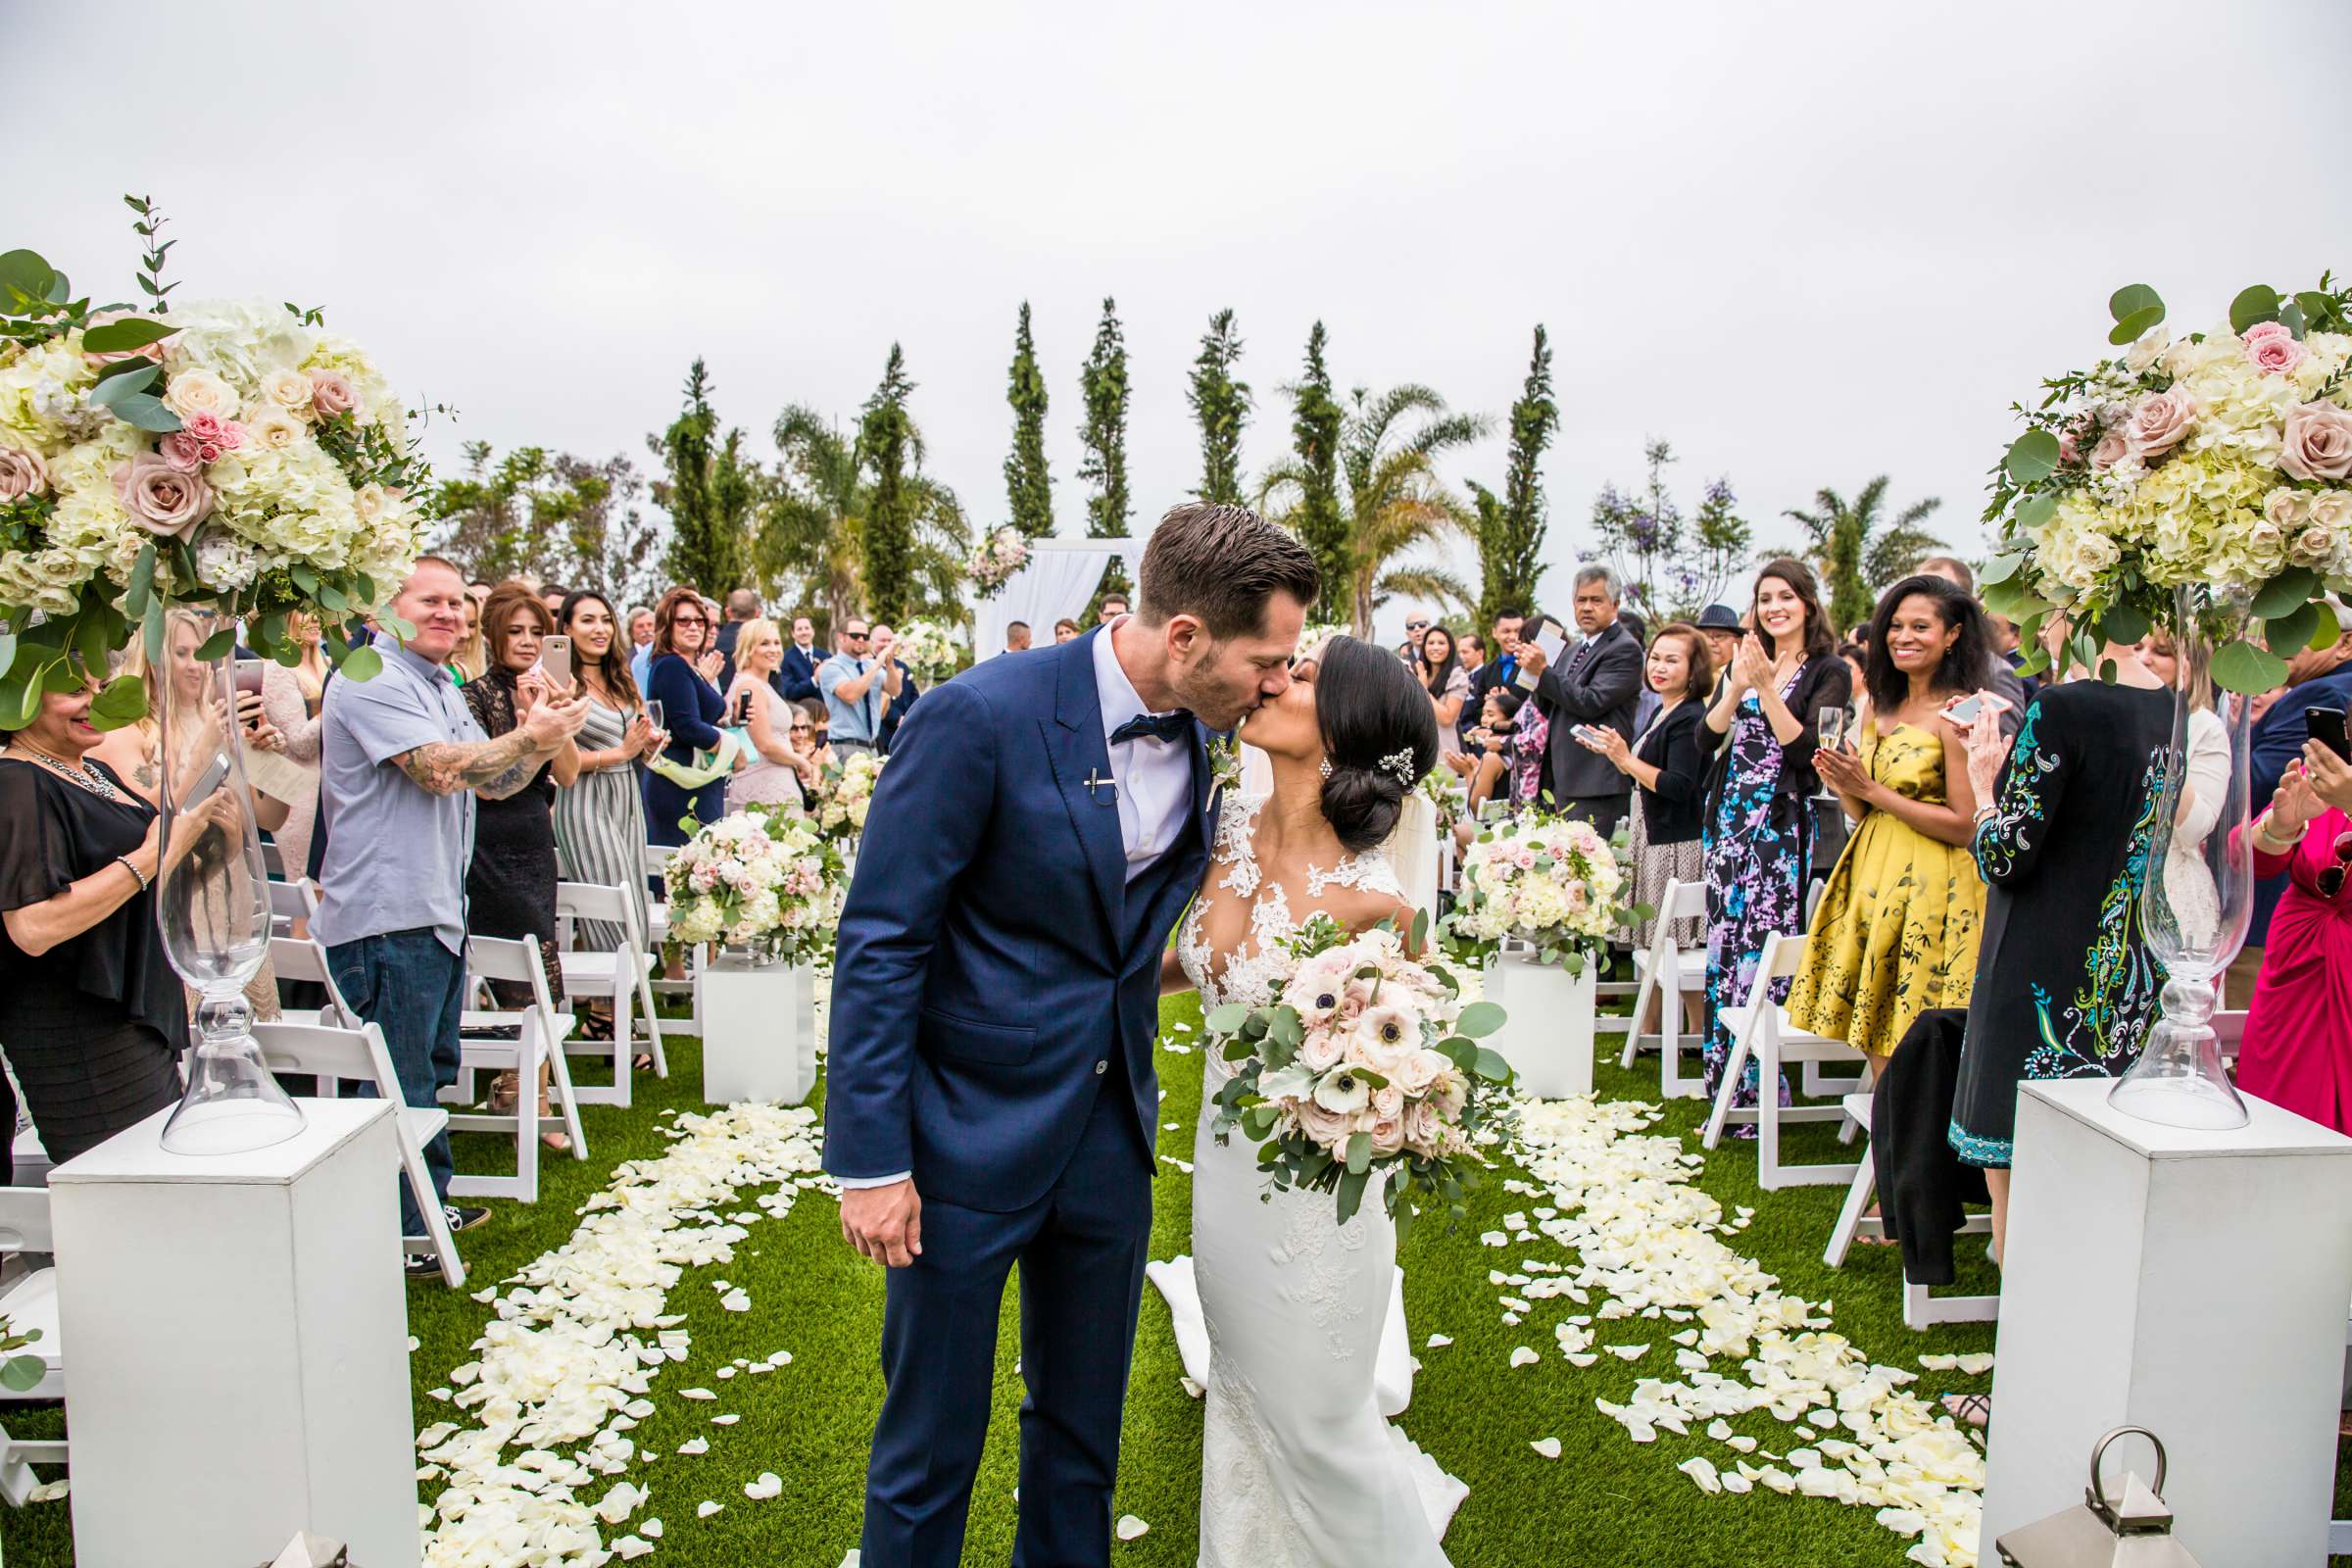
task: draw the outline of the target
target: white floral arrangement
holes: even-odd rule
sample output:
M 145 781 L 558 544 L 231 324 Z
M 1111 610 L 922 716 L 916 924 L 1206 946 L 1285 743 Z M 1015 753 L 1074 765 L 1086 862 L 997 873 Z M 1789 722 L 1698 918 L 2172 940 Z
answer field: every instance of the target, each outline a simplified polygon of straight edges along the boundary
M 1435 811 L 1436 831 L 1443 836 L 1450 833 L 1467 809 L 1467 794 L 1460 778 L 1449 769 L 1441 765 L 1425 774 L 1417 786 L 1418 792 L 1431 802 Z
M 94 670 L 139 627 L 157 656 L 169 608 L 198 604 L 248 621 L 248 642 L 265 656 L 293 648 L 288 612 L 320 614 L 330 656 L 355 679 L 374 673 L 375 652 L 344 642 L 340 623 L 388 598 L 417 554 L 420 518 L 411 497 L 422 494 L 429 475 L 412 446 L 407 414 L 382 370 L 358 344 L 326 330 L 319 313 L 258 300 L 169 305 L 154 235 L 162 220 L 145 202 L 130 200 L 150 248 L 140 284 L 154 297 L 154 315 L 120 306 L 92 310 L 39 255 L 19 249 L 0 257 L 0 615 L 18 634 L 14 659 L 0 666 L 0 722 L 27 717 L 43 691 L 80 680 L 74 662 Z M 98 722 L 125 722 L 146 710 L 136 680 L 123 679 L 102 697 Z M 223 628 L 203 650 L 208 659 L 226 654 L 231 633 Z
M 664 873 L 670 904 L 669 937 L 679 942 L 769 947 L 791 961 L 814 960 L 830 953 L 843 896 L 840 854 L 805 817 L 775 808 L 751 808 L 705 826 L 670 858 Z
M 1412 957 L 1392 922 L 1351 938 L 1328 916 L 1316 916 L 1289 946 L 1296 964 L 1273 1004 L 1253 1009 L 1237 1003 L 1214 1008 L 1204 1021 L 1211 1047 L 1234 1071 L 1216 1095 L 1212 1131 L 1221 1145 L 1238 1128 L 1259 1145 L 1259 1162 L 1276 1189 L 1334 1192 L 1341 1224 L 1353 1218 L 1367 1190 L 1381 1196 L 1403 1240 L 1422 1197 L 1444 1204 L 1456 1221 L 1465 1214 L 1463 1200 L 1485 1162 L 1476 1148 L 1487 1097 L 1508 1083 L 1512 1072 L 1500 1054 L 1475 1042 L 1503 1023 L 1503 1009 L 1486 1001 L 1465 1004 L 1449 971 Z M 1416 922 L 1415 949 L 1426 934 L 1426 919 Z
M 1611 843 L 1586 822 L 1540 812 L 1530 812 L 1492 825 L 1479 834 L 1464 857 L 1455 907 L 1446 926 L 1448 939 L 1463 957 L 1490 956 L 1506 938 L 1532 945 L 1540 961 L 1561 963 L 1572 973 L 1581 973 L 1587 960 L 1597 956 L 1613 934 L 1648 912 L 1628 904 L 1631 883 L 1621 859 L 1622 843 Z
M 915 619 L 899 628 L 892 656 L 904 662 L 924 684 L 933 684 L 953 678 L 962 662 L 962 640 L 960 632 L 930 620 Z
M 1029 562 L 1030 544 L 1017 529 L 1007 525 L 999 528 L 982 541 L 967 564 L 967 572 L 973 583 L 977 597 L 983 601 L 995 597 L 1011 577 Z
M 2041 406 L 2018 411 L 2029 426 L 1997 467 L 1987 520 L 2001 522 L 2005 551 L 1984 572 L 1987 606 L 2018 620 L 2028 649 L 2045 618 L 2064 610 L 2074 625 L 2066 653 L 2071 662 L 2091 663 L 2102 640 L 2133 641 L 2154 624 L 2180 625 L 2176 589 L 2211 586 L 2206 631 L 2219 642 L 2211 672 L 2222 686 L 2244 693 L 2268 690 L 2286 680 L 2283 657 L 2334 626 L 2321 596 L 2352 592 L 2352 294 L 2323 276 L 2319 288 L 2285 297 L 2264 284 L 2240 292 L 2224 322 L 2176 340 L 2162 324 L 2166 307 L 2145 284 L 2121 289 L 2108 302 L 2120 356 L 2047 381 Z M 2263 637 L 2245 638 L 2226 614 L 2235 598 L 2268 622 Z
M 854 839 L 861 834 L 867 819 L 871 799 L 887 758 L 872 752 L 853 752 L 842 761 L 825 769 L 818 787 L 818 801 L 814 818 L 820 832 L 831 840 Z

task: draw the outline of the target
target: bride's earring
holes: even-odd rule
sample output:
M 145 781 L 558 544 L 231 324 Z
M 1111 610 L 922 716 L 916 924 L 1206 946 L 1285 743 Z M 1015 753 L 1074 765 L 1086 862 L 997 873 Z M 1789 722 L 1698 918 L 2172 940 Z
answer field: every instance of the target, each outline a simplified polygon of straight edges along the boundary
M 1321 777 L 1328 780 L 1332 775 L 1334 770 L 1330 759 L 1326 757 L 1319 761 L 1319 772 Z

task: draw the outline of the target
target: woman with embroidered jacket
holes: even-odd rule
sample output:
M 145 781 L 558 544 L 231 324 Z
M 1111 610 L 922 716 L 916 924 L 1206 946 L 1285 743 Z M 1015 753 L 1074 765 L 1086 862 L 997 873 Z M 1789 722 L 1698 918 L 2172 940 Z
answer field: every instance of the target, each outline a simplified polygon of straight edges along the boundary
M 2084 671 L 2061 685 L 2044 684 L 2029 706 L 2013 746 L 1988 704 L 1968 728 L 1968 768 L 1978 798 L 1972 853 L 1988 886 L 1979 959 L 1948 1139 L 1964 1162 L 1984 1168 L 1991 1196 L 1995 1258 L 2003 1255 L 2017 1100 L 2021 1081 L 2121 1076 L 2136 1058 L 2158 1012 L 2164 970 L 2146 944 L 2138 908 L 2162 790 L 2174 716 L 2173 695 L 2128 643 L 2108 643 L 2092 662 L 2117 668 L 2113 684 Z

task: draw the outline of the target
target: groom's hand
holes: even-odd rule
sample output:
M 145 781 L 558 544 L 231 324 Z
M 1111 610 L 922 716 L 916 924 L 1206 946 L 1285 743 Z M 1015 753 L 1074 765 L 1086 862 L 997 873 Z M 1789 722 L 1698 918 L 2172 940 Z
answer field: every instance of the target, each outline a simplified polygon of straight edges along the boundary
M 921 1200 L 910 1178 L 888 1186 L 844 1190 L 840 1200 L 843 1237 L 858 1252 L 890 1268 L 906 1267 L 921 1251 Z

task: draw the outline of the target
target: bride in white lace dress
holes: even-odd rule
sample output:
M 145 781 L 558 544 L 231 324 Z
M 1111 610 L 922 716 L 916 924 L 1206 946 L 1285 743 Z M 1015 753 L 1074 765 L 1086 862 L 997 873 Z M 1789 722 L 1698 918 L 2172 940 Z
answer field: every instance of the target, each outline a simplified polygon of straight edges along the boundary
M 1466 1491 L 1386 1420 L 1374 1375 L 1395 1280 L 1396 1232 L 1375 1194 L 1341 1227 L 1331 1194 L 1269 1192 L 1245 1136 L 1219 1147 L 1208 1130 L 1223 1064 L 1209 1059 L 1195 1156 L 1193 1283 L 1209 1339 L 1200 1554 L 1201 1568 L 1446 1568 L 1439 1541 Z M 1271 761 L 1272 795 L 1227 795 L 1203 890 L 1181 928 L 1169 981 L 1199 988 L 1204 1009 L 1231 1002 L 1263 1005 L 1289 968 L 1283 946 L 1315 913 L 1358 931 L 1393 916 L 1408 928 L 1413 914 L 1379 845 L 1388 835 L 1408 788 L 1436 760 L 1435 718 L 1427 697 L 1391 653 L 1343 637 L 1279 699 L 1250 715 L 1243 736 Z M 1183 1270 L 1153 1267 L 1181 1322 L 1188 1316 Z

